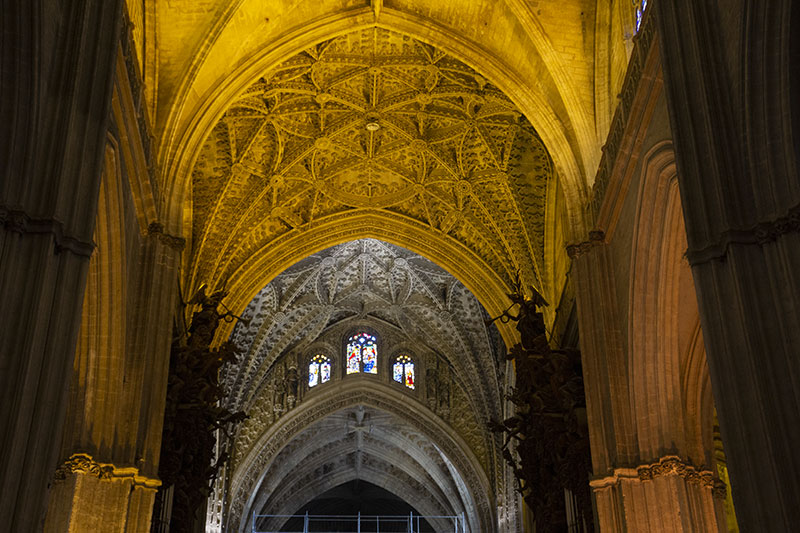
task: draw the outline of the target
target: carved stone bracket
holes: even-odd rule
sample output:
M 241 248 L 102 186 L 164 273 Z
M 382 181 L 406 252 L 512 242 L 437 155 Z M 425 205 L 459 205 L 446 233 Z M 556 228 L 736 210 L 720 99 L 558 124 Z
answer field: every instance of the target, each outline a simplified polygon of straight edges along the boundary
M 694 266 L 716 260 L 721 260 L 725 258 L 731 245 L 752 245 L 756 244 L 760 246 L 773 242 L 785 234 L 800 232 L 800 204 L 789 210 L 786 214 L 769 221 L 763 221 L 750 228 L 744 229 L 732 229 L 722 233 L 718 237 L 717 241 L 700 248 L 688 250 L 686 255 L 690 264 Z
M 62 251 L 68 251 L 76 255 L 88 258 L 92 255 L 95 246 L 93 242 L 81 240 L 64 232 L 63 223 L 55 219 L 40 219 L 32 217 L 22 210 L 16 210 L 0 205 L 0 225 L 10 232 L 21 234 L 51 234 L 54 241 L 56 254 Z
M 184 238 L 171 235 L 164 232 L 164 226 L 159 222 L 151 222 L 148 227 L 148 235 L 153 236 L 166 246 L 180 252 L 185 248 L 185 240 Z
M 117 467 L 110 463 L 101 463 L 94 460 L 88 453 L 75 453 L 61 465 L 57 468 L 54 477 L 55 482 L 66 480 L 70 474 L 77 474 L 93 476 L 102 480 L 113 481 L 131 481 L 133 485 L 144 489 L 155 490 L 162 484 L 160 480 L 140 475 L 136 467 Z
M 589 240 L 569 245 L 566 248 L 568 256 L 572 259 L 576 259 L 591 250 L 594 246 L 605 243 L 605 233 L 601 230 L 594 230 L 589 232 Z

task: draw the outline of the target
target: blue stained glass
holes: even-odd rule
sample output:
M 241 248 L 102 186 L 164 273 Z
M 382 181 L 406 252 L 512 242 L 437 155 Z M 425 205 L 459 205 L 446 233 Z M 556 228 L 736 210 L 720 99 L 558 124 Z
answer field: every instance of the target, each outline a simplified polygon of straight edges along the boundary
M 309 366 L 309 387 L 313 387 L 317 385 L 319 381 L 319 363 L 312 362 Z
M 636 27 L 635 31 L 638 32 L 640 28 L 642 20 L 643 13 L 641 8 L 637 8 L 636 13 Z
M 395 382 L 402 383 L 403 381 L 403 364 L 397 361 L 393 366 L 393 378 Z
M 377 350 L 374 344 L 369 344 L 363 347 L 362 352 L 363 364 L 364 372 L 367 373 L 377 374 Z
M 321 381 L 322 383 L 326 382 L 330 380 L 331 370 L 331 364 L 326 361 L 320 365 L 321 371 Z

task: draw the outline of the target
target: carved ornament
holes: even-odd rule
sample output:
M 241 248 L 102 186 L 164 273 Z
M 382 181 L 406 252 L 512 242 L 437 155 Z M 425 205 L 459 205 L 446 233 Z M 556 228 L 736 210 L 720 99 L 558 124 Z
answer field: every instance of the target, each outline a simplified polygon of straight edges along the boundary
M 742 229 L 731 229 L 720 234 L 716 242 L 711 243 L 699 248 L 690 249 L 686 254 L 690 264 L 693 266 L 716 260 L 723 260 L 726 256 L 731 245 L 756 245 L 763 246 L 773 242 L 787 234 L 800 232 L 800 204 L 789 210 L 786 214 L 769 221 L 763 221 L 750 228 Z
M 102 480 L 113 481 L 130 481 L 136 487 L 152 490 L 156 490 L 162 485 L 160 480 L 140 475 L 138 469 L 134 467 L 118 467 L 110 463 L 101 463 L 94 460 L 91 455 L 84 453 L 75 453 L 61 465 L 57 468 L 54 477 L 55 482 L 66 480 L 69 475 L 76 474 L 93 476 Z
M 148 235 L 157 238 L 161 243 L 170 248 L 180 252 L 185 248 L 185 239 L 181 237 L 177 237 L 164 232 L 164 226 L 159 222 L 151 222 L 148 227 Z
M 318 44 L 270 70 L 236 99 L 208 136 L 193 171 L 193 239 L 191 285 L 196 287 L 201 280 L 216 286 L 289 235 L 337 223 L 342 216 L 368 210 L 389 218 L 401 216 L 425 227 L 430 239 L 464 247 L 487 263 L 500 279 L 508 280 L 520 268 L 525 282 L 540 287 L 544 244 L 544 203 L 554 174 L 552 161 L 537 133 L 508 97 L 468 66 L 430 45 L 382 28 L 368 28 Z
M 677 476 L 683 478 L 687 483 L 700 485 L 706 488 L 710 488 L 716 497 L 724 498 L 726 490 L 725 484 L 712 472 L 708 470 L 698 470 L 693 466 L 685 462 L 679 456 L 665 456 L 658 461 L 649 465 L 643 465 L 636 468 L 639 481 L 652 481 L 654 478 L 662 476 Z
M 50 234 L 53 239 L 56 253 L 67 251 L 79 256 L 87 258 L 91 257 L 95 247 L 94 242 L 82 240 L 65 232 L 63 223 L 55 218 L 47 219 L 33 218 L 23 211 L 12 209 L 0 204 L 0 226 L 11 232 L 22 235 L 29 234 Z
M 567 246 L 567 254 L 571 259 L 575 259 L 587 253 L 595 246 L 599 244 L 603 244 L 605 241 L 605 233 L 601 230 L 594 230 L 589 232 L 589 239 L 585 241 Z

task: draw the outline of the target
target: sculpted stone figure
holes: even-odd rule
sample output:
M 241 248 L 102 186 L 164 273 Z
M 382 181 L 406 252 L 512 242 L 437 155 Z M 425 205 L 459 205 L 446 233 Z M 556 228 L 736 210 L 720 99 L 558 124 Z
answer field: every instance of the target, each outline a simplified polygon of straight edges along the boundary
M 431 367 L 426 370 L 425 379 L 426 397 L 428 405 L 430 409 L 436 411 L 437 400 L 438 377 L 436 368 Z
M 517 290 L 508 295 L 513 304 L 498 318 L 503 322 L 516 321 L 521 341 L 509 351 L 507 358 L 514 361 L 516 379 L 509 398 L 515 406 L 516 414 L 501 422 L 489 420 L 489 430 L 504 434 L 503 456 L 511 467 L 518 482 L 518 489 L 533 510 L 538 532 L 560 531 L 565 528 L 563 505 L 565 488 L 570 490 L 575 496 L 589 528 L 593 522 L 588 480 L 591 470 L 588 440 L 585 429 L 585 402 L 579 351 L 551 349 L 543 317 L 537 308 L 547 305 L 543 298 L 532 288 L 533 297 L 525 297 L 517 284 Z M 509 312 L 515 305 L 519 307 L 516 315 Z
M 287 409 L 292 409 L 296 404 L 298 398 L 299 386 L 299 379 L 296 367 L 292 366 L 288 368 L 285 379 L 287 392 Z
M 232 315 L 219 309 L 226 294 L 222 289 L 209 296 L 205 295 L 205 287 L 200 288 L 190 302 L 201 307 L 194 314 L 185 335 L 175 335 L 171 352 L 159 474 L 165 488 L 174 487 L 170 530 L 177 533 L 189 531 L 195 512 L 209 494 L 210 486 L 218 471 L 229 456 L 223 449 L 215 458 L 216 434 L 217 429 L 229 437 L 233 427 L 247 417 L 243 412 L 232 413 L 217 404 L 224 393 L 219 381 L 219 371 L 225 365 L 235 361 L 239 350 L 232 342 L 224 342 L 217 348 L 210 347 L 220 321 Z M 156 500 L 156 515 L 161 501 L 161 491 Z

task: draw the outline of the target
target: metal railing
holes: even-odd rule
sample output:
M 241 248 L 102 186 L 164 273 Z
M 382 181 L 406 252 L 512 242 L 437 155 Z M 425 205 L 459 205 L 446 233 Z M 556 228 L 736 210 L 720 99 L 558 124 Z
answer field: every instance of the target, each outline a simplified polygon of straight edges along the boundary
M 253 513 L 251 529 L 252 533 L 466 533 L 466 524 L 464 515 L 440 516 L 425 516 L 413 514 L 398 516 L 353 515 L 348 516 L 334 515 L 311 515 L 307 513 L 303 515 L 258 515 Z

